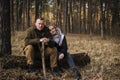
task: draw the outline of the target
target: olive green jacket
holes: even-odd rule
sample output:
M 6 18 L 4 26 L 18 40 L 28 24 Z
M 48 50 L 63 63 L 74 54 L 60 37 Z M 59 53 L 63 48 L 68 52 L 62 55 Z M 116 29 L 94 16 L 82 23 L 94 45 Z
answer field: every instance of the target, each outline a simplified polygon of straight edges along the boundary
M 30 45 L 36 45 L 41 43 L 40 40 L 41 38 L 45 37 L 50 39 L 49 44 L 48 42 L 49 46 L 53 46 L 54 44 L 54 42 L 52 38 L 52 35 L 51 35 L 49 30 L 48 27 L 45 26 L 43 29 L 44 30 L 39 31 L 39 29 L 38 31 L 34 25 L 32 28 L 31 26 L 28 30 L 27 28 L 27 31 L 25 39 L 25 46 Z

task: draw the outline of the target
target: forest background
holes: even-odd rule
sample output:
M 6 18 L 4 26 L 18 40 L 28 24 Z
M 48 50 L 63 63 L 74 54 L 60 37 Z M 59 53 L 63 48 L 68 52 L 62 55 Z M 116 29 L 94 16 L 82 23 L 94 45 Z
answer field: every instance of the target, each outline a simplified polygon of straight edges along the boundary
M 120 1 L 118 0 L 5 0 L 0 0 L 0 54 L 1 72 L 0 74 L 5 73 L 3 74 L 5 75 L 1 76 L 0 75 L 1 79 L 5 77 L 9 79 L 8 80 L 13 78 L 13 76 L 14 76 L 14 79 L 19 79 L 21 75 L 23 79 L 27 77 L 24 76 L 27 70 L 22 70 L 17 68 L 12 69 L 11 70 L 11 66 L 9 66 L 10 69 L 4 70 L 4 67 L 8 66 L 7 64 L 9 63 L 11 59 L 9 60 L 10 57 L 4 57 L 4 56 L 9 55 L 16 56 L 14 57 L 21 56 L 25 56 L 21 53 L 24 46 L 24 44 L 25 30 L 31 26 L 33 26 L 36 18 L 40 17 L 44 17 L 46 22 L 46 25 L 53 24 L 54 24 L 58 27 L 60 27 L 67 38 L 69 48 L 68 50 L 71 54 L 78 53 L 87 53 L 89 56 L 91 60 L 90 64 L 89 64 L 84 67 L 79 67 L 79 71 L 81 72 L 83 76 L 83 80 L 119 80 L 120 78 L 120 25 Z M 16 70 L 20 70 L 20 73 L 16 74 L 16 76 L 12 75 L 7 75 L 7 73 L 15 73 L 18 71 Z M 69 80 L 69 73 L 67 76 L 63 76 L 63 80 L 64 78 L 68 80 Z M 3 61 L 7 59 L 8 59 L 6 62 Z M 20 62 L 16 60 L 18 64 Z

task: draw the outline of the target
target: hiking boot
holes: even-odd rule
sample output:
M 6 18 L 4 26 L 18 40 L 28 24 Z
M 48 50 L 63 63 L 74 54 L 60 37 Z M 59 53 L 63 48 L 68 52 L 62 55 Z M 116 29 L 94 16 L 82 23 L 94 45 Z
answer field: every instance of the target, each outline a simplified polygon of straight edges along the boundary
M 51 69 L 53 74 L 56 76 L 59 76 L 60 78 L 61 74 L 59 72 L 57 67 L 55 67 Z
M 60 67 L 57 68 L 59 68 L 59 72 L 62 73 L 65 71 Z
M 31 72 L 35 72 L 34 65 L 33 64 L 29 64 L 28 67 L 29 68 L 28 70 L 29 74 Z
M 73 69 L 73 76 L 78 80 L 82 79 L 81 78 L 81 75 L 77 69 Z

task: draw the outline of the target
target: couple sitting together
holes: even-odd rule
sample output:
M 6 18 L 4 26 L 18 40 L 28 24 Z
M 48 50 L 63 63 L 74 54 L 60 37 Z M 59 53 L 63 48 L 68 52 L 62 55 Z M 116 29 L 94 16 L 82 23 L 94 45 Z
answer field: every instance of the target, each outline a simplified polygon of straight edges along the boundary
M 73 72 L 74 77 L 78 79 L 82 78 L 81 77 L 81 76 L 71 56 L 67 51 L 67 44 L 65 36 L 61 31 L 60 29 L 54 26 L 45 26 L 44 21 L 44 19 L 42 18 L 37 18 L 35 22 L 35 26 L 31 27 L 28 30 L 27 28 L 27 33 L 25 39 L 25 50 L 24 48 L 25 55 L 27 59 L 28 71 L 30 72 L 34 72 L 35 70 L 34 64 L 36 59 L 39 58 L 40 58 L 42 51 L 39 47 L 39 45 L 42 49 L 42 42 L 43 42 L 45 46 L 44 53 L 45 51 L 45 56 L 49 56 L 50 58 L 50 63 L 51 71 L 57 76 L 59 76 L 60 75 L 59 70 L 59 66 L 58 64 L 65 58 L 67 61 L 69 65 Z

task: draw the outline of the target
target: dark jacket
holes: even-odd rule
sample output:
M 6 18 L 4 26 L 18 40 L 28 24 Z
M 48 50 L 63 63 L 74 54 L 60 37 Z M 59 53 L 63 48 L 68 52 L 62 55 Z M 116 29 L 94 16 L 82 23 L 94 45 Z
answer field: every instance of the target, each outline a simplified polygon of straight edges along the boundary
M 56 42 L 56 46 L 58 50 L 58 54 L 60 55 L 61 53 L 65 53 L 64 54 L 66 57 L 68 47 L 67 44 L 66 38 L 65 35 L 61 45 L 58 45 Z
M 50 39 L 50 43 L 49 41 L 48 46 L 52 47 L 53 45 L 54 47 L 54 41 L 53 43 L 52 35 L 51 35 L 49 30 L 48 27 L 45 26 L 43 29 L 44 30 L 38 31 L 40 30 L 37 30 L 35 26 L 31 27 L 27 30 L 27 33 L 25 39 L 25 46 L 30 45 L 37 45 L 38 43 L 41 44 L 40 39 L 44 37 L 49 38 Z

